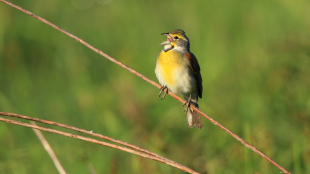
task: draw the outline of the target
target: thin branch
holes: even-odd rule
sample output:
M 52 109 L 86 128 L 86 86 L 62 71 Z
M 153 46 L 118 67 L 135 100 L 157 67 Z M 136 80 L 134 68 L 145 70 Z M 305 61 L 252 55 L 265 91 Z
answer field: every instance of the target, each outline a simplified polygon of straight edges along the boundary
M 53 162 L 60 174 L 67 174 L 61 164 L 48 142 L 43 135 L 40 130 L 34 129 L 33 129 L 35 133 L 38 137 L 42 144 L 45 150 L 47 151 Z M 29 122 L 33 125 L 36 125 L 35 122 L 31 121 Z
M 118 140 L 114 139 L 110 137 L 106 136 L 96 133 L 82 129 L 76 127 L 70 126 L 63 124 L 46 120 L 40 119 L 22 115 L 12 113 L 2 112 L 0 110 L 0 115 L 7 116 L 24 119 L 32 121 L 40 122 L 42 123 L 56 126 L 79 132 L 90 135 L 100 138 L 126 146 L 136 150 L 139 151 L 143 152 L 147 154 L 152 155 L 156 157 L 160 158 L 166 161 L 169 161 L 176 164 L 177 165 L 181 165 L 171 160 L 159 155 L 155 153 L 131 144 Z M 184 166 L 181 167 L 186 168 L 189 170 L 192 170 Z
M 134 70 L 130 68 L 124 64 L 116 60 L 115 59 L 96 48 L 92 46 L 83 40 L 66 31 L 61 28 L 42 18 L 20 7 L 5 0 L 0 0 L 1 1 L 25 13 L 33 17 L 50 26 L 67 35 L 72 38 L 91 49 L 92 50 L 103 56 L 111 61 L 124 68 L 146 81 L 153 85 L 159 89 L 160 89 L 161 86 L 153 81 Z M 215 125 L 219 127 L 229 134 L 244 145 L 256 153 L 264 158 L 282 171 L 287 174 L 291 173 L 288 171 L 273 160 L 269 157 L 244 140 L 222 125 L 218 122 L 192 105 L 190 107 L 196 111 L 207 119 Z M 169 95 L 173 97 L 183 103 L 186 101 L 182 99 L 175 94 L 170 91 L 169 90 Z
M 35 125 L 30 125 L 32 124 L 25 123 L 18 121 L 7 119 L 0 117 L 0 121 L 23 126 L 32 128 L 61 135 L 77 139 L 90 142 L 109 147 L 124 151 L 130 153 L 134 154 L 147 158 L 158 161 L 165 164 L 178 168 L 189 173 L 198 174 L 200 174 L 199 173 L 190 169 L 189 171 L 187 167 L 185 168 L 181 165 L 175 165 L 177 164 L 169 161 L 166 161 L 158 157 L 157 157 L 141 152 L 135 150 L 120 146 L 105 142 L 90 138 L 82 136 L 64 132 L 39 126 Z
M 88 163 L 88 167 L 91 174 L 97 174 L 92 164 L 90 163 Z

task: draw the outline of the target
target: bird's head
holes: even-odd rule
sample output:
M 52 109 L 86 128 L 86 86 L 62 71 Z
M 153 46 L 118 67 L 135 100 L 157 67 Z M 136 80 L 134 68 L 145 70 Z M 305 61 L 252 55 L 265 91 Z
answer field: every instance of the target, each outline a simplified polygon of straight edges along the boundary
M 164 45 L 164 50 L 166 51 L 170 51 L 168 50 L 174 49 L 180 51 L 184 51 L 188 50 L 189 52 L 189 40 L 186 36 L 184 31 L 180 29 L 177 29 L 173 30 L 168 33 L 162 33 L 163 36 L 164 34 L 167 38 L 167 41 L 164 42 L 159 45 Z

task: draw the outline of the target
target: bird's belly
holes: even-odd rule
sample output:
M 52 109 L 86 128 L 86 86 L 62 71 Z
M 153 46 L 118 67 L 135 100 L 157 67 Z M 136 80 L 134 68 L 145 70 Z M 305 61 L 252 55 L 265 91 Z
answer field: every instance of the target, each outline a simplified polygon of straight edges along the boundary
M 188 94 L 196 90 L 197 90 L 197 85 L 195 77 L 188 64 L 188 60 L 182 56 L 177 53 L 172 53 L 168 54 L 169 50 L 168 52 L 161 53 L 158 58 L 156 67 L 155 72 L 157 77 L 159 81 L 162 86 L 167 86 L 171 92 L 178 94 Z

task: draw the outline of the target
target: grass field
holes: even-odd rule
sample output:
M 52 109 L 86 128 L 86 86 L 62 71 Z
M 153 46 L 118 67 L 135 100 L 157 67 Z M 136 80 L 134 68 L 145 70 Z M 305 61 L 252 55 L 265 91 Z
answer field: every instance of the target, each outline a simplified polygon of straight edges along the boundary
M 75 35 L 144 75 L 157 82 L 154 70 L 157 56 L 162 49 L 159 44 L 167 39 L 159 34 L 178 28 L 183 29 L 191 41 L 191 51 L 197 56 L 201 69 L 204 89 L 202 98 L 199 102 L 200 109 L 263 152 L 292 173 L 297 174 L 310 173 L 310 2 L 305 0 L 287 1 L 264 0 L 258 1 L 233 1 L 229 0 L 195 1 L 176 0 L 166 1 L 127 1 L 115 0 L 110 2 L 101 0 L 50 0 L 46 1 L 32 0 L 14 0 L 12 2 L 42 17 Z M 169 96 L 162 101 L 158 97 L 159 90 L 136 76 L 107 60 L 69 37 L 33 18 L 1 2 L 0 7 L 0 111 L 16 113 L 53 121 L 89 130 L 148 149 L 202 173 L 211 174 L 278 174 L 280 170 L 241 144 L 222 130 L 204 118 L 204 129 L 188 128 L 185 115 L 181 103 Z M 90 173 L 88 166 L 92 165 L 98 174 L 109 173 L 113 174 L 132 173 L 185 173 L 180 170 L 158 162 L 113 149 L 54 134 L 43 132 L 65 169 L 69 173 Z M 0 174 L 25 174 L 58 173 L 32 129 L 0 122 Z

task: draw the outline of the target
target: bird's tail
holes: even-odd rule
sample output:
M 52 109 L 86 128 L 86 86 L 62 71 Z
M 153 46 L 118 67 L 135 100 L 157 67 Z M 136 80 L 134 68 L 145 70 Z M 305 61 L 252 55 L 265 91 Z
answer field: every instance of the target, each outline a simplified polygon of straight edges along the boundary
M 190 108 L 189 107 L 186 114 L 187 118 L 188 126 L 192 128 L 195 126 L 200 129 L 203 127 L 202 119 L 200 114 Z M 196 102 L 191 101 L 191 105 L 193 105 L 197 108 L 199 108 L 198 103 Z

